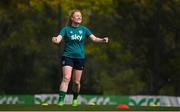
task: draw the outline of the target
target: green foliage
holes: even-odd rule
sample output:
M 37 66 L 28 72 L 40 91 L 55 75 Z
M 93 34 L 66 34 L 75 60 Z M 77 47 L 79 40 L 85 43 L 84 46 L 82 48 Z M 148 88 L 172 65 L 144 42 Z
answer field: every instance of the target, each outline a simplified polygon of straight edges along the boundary
M 61 3 L 63 14 L 63 15 L 67 15 L 68 14 L 70 10 L 74 9 L 78 9 L 82 11 L 83 17 L 83 22 L 86 24 L 89 20 L 89 16 L 90 16 L 94 13 L 103 14 L 112 12 L 113 0 L 88 0 L 90 1 L 76 0 L 71 1 L 67 0 L 61 0 L 62 4 Z M 67 19 L 67 16 L 66 17 Z
M 135 71 L 131 69 L 127 69 L 127 70 L 116 71 L 118 72 L 115 74 L 110 74 L 100 73 L 102 74 L 101 77 L 101 82 L 104 92 L 104 94 L 114 94 L 118 95 L 118 94 L 122 95 L 129 94 L 133 94 L 131 95 L 137 94 L 143 91 L 145 86 L 145 83 L 142 81 L 141 80 L 137 73 L 134 73 Z M 134 80 L 131 80 L 132 79 Z
M 108 36 L 110 40 L 108 44 L 101 44 L 93 43 L 88 40 L 86 43 L 86 68 L 83 75 L 81 92 L 85 94 L 110 94 L 114 95 L 141 94 L 151 94 L 180 95 L 179 86 L 180 79 L 179 75 L 180 71 L 180 56 L 179 51 L 180 47 L 179 32 L 179 19 L 180 15 L 179 11 L 180 2 L 177 0 L 166 1 L 142 0 L 73 0 L 7 0 L 0 0 L 0 39 L 1 37 L 0 46 L 0 80 L 0 93 L 5 94 L 14 94 L 53 93 L 58 91 L 58 87 L 62 74 L 59 70 L 59 57 L 63 50 L 63 43 L 59 45 L 55 45 L 51 43 L 51 37 L 57 35 L 61 27 L 65 25 L 68 16 L 68 12 L 73 9 L 80 9 L 83 14 L 84 24 L 98 37 L 103 37 Z

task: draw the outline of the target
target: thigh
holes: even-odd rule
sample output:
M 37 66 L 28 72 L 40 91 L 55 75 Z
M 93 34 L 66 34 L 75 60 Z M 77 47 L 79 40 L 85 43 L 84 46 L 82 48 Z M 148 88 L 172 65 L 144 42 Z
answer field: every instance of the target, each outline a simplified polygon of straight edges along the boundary
M 79 70 L 73 69 L 73 82 L 80 82 L 83 70 Z
M 63 73 L 63 77 L 67 79 L 70 79 L 71 77 L 72 71 L 72 67 L 70 66 L 63 66 L 62 69 Z

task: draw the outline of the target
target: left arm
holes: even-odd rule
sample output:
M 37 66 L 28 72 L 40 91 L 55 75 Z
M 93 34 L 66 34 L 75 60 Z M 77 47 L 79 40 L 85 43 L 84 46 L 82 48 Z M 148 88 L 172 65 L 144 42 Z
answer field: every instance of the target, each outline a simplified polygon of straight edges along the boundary
M 93 42 L 102 43 L 108 43 L 108 37 L 100 38 L 97 37 L 92 34 L 91 33 L 90 38 Z

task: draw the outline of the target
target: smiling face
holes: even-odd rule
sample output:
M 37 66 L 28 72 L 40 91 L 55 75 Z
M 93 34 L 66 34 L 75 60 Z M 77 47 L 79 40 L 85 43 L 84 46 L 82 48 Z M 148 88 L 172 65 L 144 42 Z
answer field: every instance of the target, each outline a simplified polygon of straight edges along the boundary
M 76 24 L 81 24 L 82 22 L 82 17 L 81 12 L 77 11 L 76 12 L 75 11 L 71 17 L 72 25 L 73 23 Z

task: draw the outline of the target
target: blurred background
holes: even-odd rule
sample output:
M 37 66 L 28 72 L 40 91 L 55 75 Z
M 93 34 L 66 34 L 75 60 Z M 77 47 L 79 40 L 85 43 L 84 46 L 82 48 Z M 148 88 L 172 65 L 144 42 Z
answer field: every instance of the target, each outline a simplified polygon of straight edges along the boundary
M 63 42 L 57 46 L 51 42 L 51 37 L 57 36 L 61 28 L 65 26 L 68 14 L 71 9 L 81 9 L 83 16 L 83 24 L 89 28 L 97 37 L 101 37 L 108 36 L 110 40 L 108 44 L 100 44 L 94 43 L 89 40 L 86 41 L 85 49 L 86 51 L 86 65 L 84 73 L 83 72 L 81 91 L 82 94 L 108 95 L 162 95 L 179 96 L 180 94 L 180 38 L 180 0 L 1 0 L 0 3 L 0 83 L 0 95 L 23 94 L 39 94 L 43 93 L 47 94 L 58 93 L 59 83 L 62 78 L 62 73 L 60 64 L 60 60 L 63 50 Z M 71 94 L 71 85 L 68 91 Z

